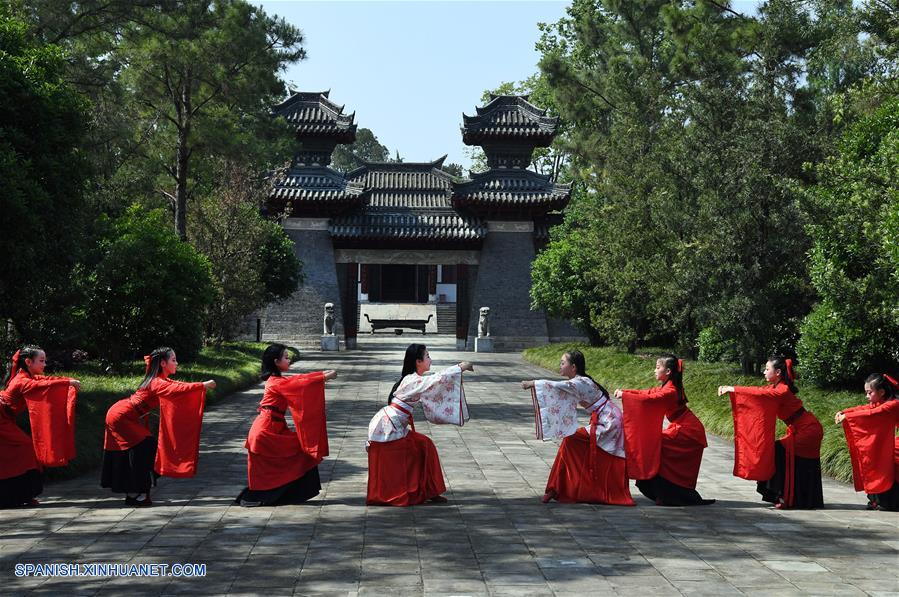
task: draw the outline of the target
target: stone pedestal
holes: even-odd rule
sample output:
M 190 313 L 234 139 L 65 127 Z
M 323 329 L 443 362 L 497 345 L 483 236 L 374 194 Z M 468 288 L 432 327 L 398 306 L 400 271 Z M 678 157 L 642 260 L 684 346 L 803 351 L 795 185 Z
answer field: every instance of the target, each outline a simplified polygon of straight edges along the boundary
M 466 339 L 462 339 L 458 338 L 456 340 L 456 350 L 459 351 L 465 351 L 467 343 Z
M 322 335 L 321 338 L 321 351 L 339 351 L 339 338 L 335 335 Z
M 494 347 L 493 338 L 489 337 L 479 337 L 475 339 L 475 352 L 494 352 Z

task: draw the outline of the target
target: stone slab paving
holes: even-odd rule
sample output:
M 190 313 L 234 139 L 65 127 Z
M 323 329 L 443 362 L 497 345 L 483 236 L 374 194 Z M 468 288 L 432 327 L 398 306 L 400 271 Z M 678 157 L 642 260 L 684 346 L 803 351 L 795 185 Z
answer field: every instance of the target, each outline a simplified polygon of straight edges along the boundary
M 331 455 L 322 465 L 323 494 L 306 505 L 244 509 L 231 503 L 246 481 L 244 441 L 262 392 L 259 387 L 235 395 L 210 409 L 204 421 L 199 474 L 193 479 L 161 479 L 151 509 L 131 509 L 99 487 L 95 475 L 48 485 L 39 508 L 0 511 L 0 594 L 113 595 L 117 594 L 302 595 L 682 595 L 899 595 L 899 514 L 864 511 L 864 497 L 847 485 L 825 479 L 826 509 L 812 512 L 776 510 L 758 502 L 753 483 L 732 477 L 732 444 L 712 437 L 703 462 L 698 490 L 719 503 L 705 508 L 659 508 L 633 490 L 638 507 L 544 504 L 539 501 L 558 445 L 535 440 L 530 395 L 516 386 L 520 379 L 553 376 L 512 354 L 456 353 L 453 338 L 426 336 L 437 369 L 468 358 L 476 363 L 476 373 L 466 375 L 465 386 L 473 420 L 463 428 L 429 425 L 419 416 L 418 429 L 434 438 L 443 464 L 450 502 L 406 508 L 365 507 L 367 467 L 364 445 L 368 420 L 382 404 L 401 367 L 401 354 L 408 342 L 422 339 L 417 334 L 360 338 L 360 351 L 302 354 L 299 370 L 337 368 L 341 376 L 327 390 Z M 113 578 L 15 577 L 15 563 L 205 563 L 208 571 L 204 578 L 117 577 Z

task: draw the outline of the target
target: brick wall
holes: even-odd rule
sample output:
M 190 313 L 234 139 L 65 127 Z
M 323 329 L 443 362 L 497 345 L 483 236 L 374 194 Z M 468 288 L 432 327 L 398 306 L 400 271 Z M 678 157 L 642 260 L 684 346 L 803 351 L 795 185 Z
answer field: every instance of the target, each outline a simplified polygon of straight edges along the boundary
M 294 294 L 284 302 L 270 304 L 261 312 L 263 341 L 279 341 L 306 347 L 314 347 L 319 345 L 323 329 L 323 311 L 325 302 L 335 303 L 335 334 L 343 341 L 343 321 L 339 288 L 332 244 L 328 230 L 299 230 L 289 229 L 285 231 L 294 242 L 296 255 L 303 262 L 304 282 Z
M 526 346 L 549 342 L 546 317 L 544 311 L 531 311 L 529 290 L 531 285 L 530 268 L 535 255 L 532 231 L 508 232 L 491 230 L 487 235 L 482 249 L 473 287 L 469 326 L 468 349 L 473 351 L 479 317 L 479 308 L 485 306 L 490 307 L 491 337 L 497 350 L 518 350 Z

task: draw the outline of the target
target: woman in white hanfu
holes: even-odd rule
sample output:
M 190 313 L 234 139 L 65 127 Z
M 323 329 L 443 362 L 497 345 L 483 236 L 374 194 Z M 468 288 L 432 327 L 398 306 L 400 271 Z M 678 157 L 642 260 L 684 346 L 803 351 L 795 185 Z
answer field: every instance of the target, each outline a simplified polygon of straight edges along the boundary
M 611 400 L 608 391 L 586 374 L 585 356 L 577 349 L 563 354 L 560 360 L 560 374 L 568 379 L 561 381 L 538 380 L 520 382 L 523 388 L 532 390 L 535 412 L 537 438 L 542 440 L 563 439 L 550 473 L 542 501 L 546 503 L 554 499 L 560 502 L 596 503 L 634 506 L 627 478 L 621 409 Z M 590 426 L 578 428 L 577 405 L 584 407 L 591 416 Z
M 412 411 L 416 403 L 421 402 L 425 417 L 430 423 L 463 425 L 469 418 L 462 382 L 462 371 L 473 371 L 472 365 L 466 361 L 436 374 L 426 375 L 431 365 L 431 359 L 425 345 L 412 343 L 406 350 L 401 377 L 390 392 L 387 404 L 370 421 L 367 446 L 369 466 L 367 505 L 409 506 L 426 502 L 447 502 L 446 498 L 441 495 L 446 489 L 436 447 L 428 437 L 415 431 Z

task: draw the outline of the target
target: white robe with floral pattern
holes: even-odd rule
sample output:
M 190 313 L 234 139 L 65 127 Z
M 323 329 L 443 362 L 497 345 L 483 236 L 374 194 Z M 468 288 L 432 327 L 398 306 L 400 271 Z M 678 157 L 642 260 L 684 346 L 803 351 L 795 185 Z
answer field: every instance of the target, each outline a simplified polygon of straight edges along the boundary
M 394 393 L 392 404 L 380 409 L 369 423 L 368 442 L 390 442 L 407 436 L 410 417 L 416 403 L 421 402 L 425 418 L 432 423 L 462 425 L 469 420 L 469 413 L 464 393 L 461 368 L 457 364 L 438 373 L 421 376 L 416 373 L 408 374 L 402 381 Z
M 547 440 L 564 438 L 577 432 L 578 427 L 577 414 L 578 403 L 584 401 L 590 405 L 586 407 L 587 413 L 597 412 L 596 442 L 598 446 L 608 453 L 624 458 L 624 439 L 621 409 L 590 378 L 583 376 L 576 376 L 572 379 L 560 381 L 536 380 L 532 393 L 535 410 L 535 422 L 537 439 Z M 590 430 L 589 425 L 584 428 L 589 434 Z

